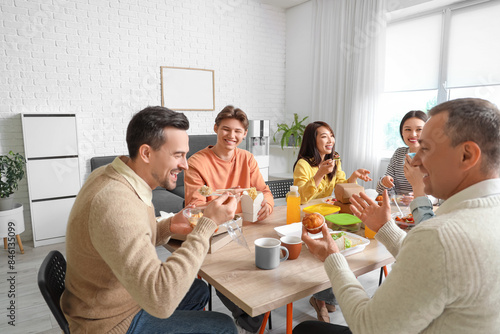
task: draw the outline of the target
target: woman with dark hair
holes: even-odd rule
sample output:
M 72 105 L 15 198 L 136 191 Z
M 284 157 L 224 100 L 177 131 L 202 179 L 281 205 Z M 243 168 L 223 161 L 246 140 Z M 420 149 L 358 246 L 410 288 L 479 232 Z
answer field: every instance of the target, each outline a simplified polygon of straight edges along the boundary
M 408 153 L 416 153 L 420 146 L 418 141 L 423 128 L 428 118 L 427 114 L 419 110 L 411 110 L 403 118 L 400 124 L 400 134 L 403 141 L 407 146 L 398 148 L 393 155 L 388 165 L 385 175 L 378 182 L 376 189 L 379 194 L 382 194 L 384 190 L 392 191 L 399 195 L 400 194 L 404 195 L 403 200 L 405 204 L 409 204 L 413 199 L 413 188 L 406 178 L 404 172 L 405 158 Z
M 294 165 L 294 185 L 298 186 L 302 204 L 306 203 L 313 199 L 330 196 L 334 188 L 337 183 L 355 183 L 358 178 L 367 181 L 371 181 L 368 170 L 364 169 L 357 169 L 347 180 L 345 173 L 341 168 L 340 156 L 335 150 L 335 137 L 332 129 L 326 122 L 317 121 L 312 123 L 308 124 L 304 132 L 303 139 L 299 152 L 298 157 Z
M 317 121 L 307 125 L 304 132 L 303 139 L 299 152 L 297 160 L 294 165 L 294 185 L 298 186 L 302 204 L 306 203 L 313 199 L 330 196 L 333 192 L 334 188 L 337 183 L 354 183 L 359 178 L 365 181 L 371 181 L 368 170 L 364 169 L 357 169 L 347 180 L 345 174 L 342 170 L 339 154 L 335 150 L 335 136 L 330 126 L 326 122 Z M 325 322 L 331 322 L 328 313 L 335 311 L 336 300 L 331 287 L 313 295 L 309 301 L 317 313 L 318 320 Z

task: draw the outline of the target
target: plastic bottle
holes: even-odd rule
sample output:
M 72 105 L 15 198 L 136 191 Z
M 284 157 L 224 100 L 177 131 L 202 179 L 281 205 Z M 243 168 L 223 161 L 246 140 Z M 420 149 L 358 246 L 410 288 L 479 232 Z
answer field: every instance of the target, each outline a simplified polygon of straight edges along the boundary
M 288 224 L 296 223 L 301 221 L 301 216 L 300 218 L 301 213 L 300 204 L 301 200 L 300 195 L 298 192 L 298 186 L 290 186 L 290 190 L 287 194 L 286 198 L 287 206 L 287 213 L 286 220 Z

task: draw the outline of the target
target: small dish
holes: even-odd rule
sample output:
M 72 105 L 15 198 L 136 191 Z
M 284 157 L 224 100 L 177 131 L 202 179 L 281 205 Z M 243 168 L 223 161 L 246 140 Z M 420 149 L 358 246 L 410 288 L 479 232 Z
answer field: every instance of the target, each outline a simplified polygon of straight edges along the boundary
M 183 210 L 183 214 L 188 220 L 193 227 L 196 225 L 197 225 L 198 220 L 203 216 L 203 209 L 197 208 L 187 208 Z
M 402 215 L 398 212 L 391 214 L 392 218 L 399 227 L 403 229 L 409 229 L 415 226 L 416 225 L 413 216 L 410 214 L 404 214 Z
M 329 205 L 335 205 L 335 202 L 337 202 L 337 199 L 332 196 L 328 196 L 330 197 L 326 197 L 322 199 L 322 202 Z
M 330 234 L 337 233 L 345 233 L 348 238 L 355 242 L 356 242 L 356 246 L 340 251 L 340 253 L 346 256 L 350 255 L 363 251 L 365 248 L 370 242 L 371 241 L 367 239 L 355 234 L 348 232 L 344 232 L 336 231 Z
M 294 236 L 301 237 L 303 224 L 300 222 L 296 222 L 298 223 L 294 223 L 275 227 L 274 229 L 280 237 L 285 236 Z M 309 233 L 309 236 L 313 239 L 317 239 L 322 237 L 322 233 L 313 234 Z M 332 229 L 328 229 L 329 233 L 333 233 L 334 232 Z

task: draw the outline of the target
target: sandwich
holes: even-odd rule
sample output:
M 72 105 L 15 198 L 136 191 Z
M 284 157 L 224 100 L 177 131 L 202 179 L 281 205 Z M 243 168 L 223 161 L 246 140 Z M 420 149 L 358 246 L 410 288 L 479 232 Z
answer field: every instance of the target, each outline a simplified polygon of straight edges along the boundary
M 346 249 L 351 248 L 355 246 L 353 240 L 347 238 L 347 233 L 346 235 L 344 231 L 339 233 L 334 233 L 333 232 L 332 237 L 340 251 L 342 251 Z

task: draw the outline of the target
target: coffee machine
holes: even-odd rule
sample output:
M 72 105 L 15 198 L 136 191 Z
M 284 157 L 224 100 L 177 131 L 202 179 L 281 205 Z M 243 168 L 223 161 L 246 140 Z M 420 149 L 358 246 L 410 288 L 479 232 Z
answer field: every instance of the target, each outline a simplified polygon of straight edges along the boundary
M 269 173 L 269 120 L 249 120 L 249 124 L 248 131 L 246 139 L 246 150 L 252 153 L 257 161 L 260 171 L 265 181 L 268 181 Z

